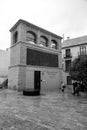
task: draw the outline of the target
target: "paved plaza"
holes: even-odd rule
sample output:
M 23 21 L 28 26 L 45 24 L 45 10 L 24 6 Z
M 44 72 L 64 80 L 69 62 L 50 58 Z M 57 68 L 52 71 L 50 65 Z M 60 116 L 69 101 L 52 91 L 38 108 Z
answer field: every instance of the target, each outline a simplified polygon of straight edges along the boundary
M 56 92 L 44 93 L 39 96 L 32 96 L 34 97 L 28 96 L 23 96 L 21 92 L 11 91 L 13 90 L 9 90 L 3 89 L 5 90 L 0 90 L 0 130 L 87 130 L 87 98 L 86 94 L 82 94 L 82 92 L 80 96 L 73 96 L 70 91 L 67 90 L 63 95 L 59 89 L 58 92 Z

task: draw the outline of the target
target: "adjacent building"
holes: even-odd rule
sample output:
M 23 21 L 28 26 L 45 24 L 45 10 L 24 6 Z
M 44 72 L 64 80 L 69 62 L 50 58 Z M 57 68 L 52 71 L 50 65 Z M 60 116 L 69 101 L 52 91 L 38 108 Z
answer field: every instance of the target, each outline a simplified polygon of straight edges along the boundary
M 8 69 L 10 62 L 10 49 L 5 49 L 7 50 L 0 50 L 0 83 L 6 78 L 8 77 Z
M 69 75 L 69 71 L 71 64 L 72 61 L 77 57 L 79 56 L 77 55 L 83 55 L 87 54 L 87 36 L 81 36 L 83 37 L 79 37 L 71 39 L 68 37 L 66 41 L 65 39 L 64 42 L 62 44 L 62 60 L 63 74 L 63 81 L 67 84 L 71 84 L 71 77 Z
M 42 92 L 47 91 L 57 91 L 58 87 L 60 87 L 60 86 L 62 79 L 62 62 L 61 43 L 61 39 L 63 38 L 55 34 L 37 26 L 30 23 L 24 20 L 18 20 L 18 22 L 10 29 L 11 35 L 10 60 L 10 64 L 8 78 L 8 86 L 10 89 L 14 89 L 22 91 L 22 90 L 26 88 L 33 89 L 38 89 Z

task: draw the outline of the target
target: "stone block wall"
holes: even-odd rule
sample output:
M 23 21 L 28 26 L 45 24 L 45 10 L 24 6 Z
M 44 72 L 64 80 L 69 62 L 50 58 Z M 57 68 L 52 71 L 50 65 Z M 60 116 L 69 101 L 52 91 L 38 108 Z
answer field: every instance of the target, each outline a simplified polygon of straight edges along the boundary
M 11 49 L 10 56 L 10 64 L 11 68 L 13 66 L 15 66 L 20 64 L 20 44 L 18 44 L 14 45 L 13 47 L 11 47 L 10 51 Z
M 12 88 L 20 91 L 27 87 L 34 87 L 34 71 L 38 71 L 37 70 L 41 71 L 41 75 L 43 71 L 44 72 L 46 80 L 47 80 L 47 84 L 48 88 L 49 88 L 53 89 L 58 87 L 59 84 L 60 86 L 61 76 L 61 70 L 62 66 L 61 61 L 61 37 L 54 34 L 41 28 L 22 20 L 19 20 L 18 23 L 15 24 L 10 31 L 11 31 L 11 52 L 10 57 L 11 55 L 10 62 L 9 72 L 8 81 L 8 85 L 11 90 Z M 38 50 L 49 53 L 55 54 L 57 55 L 58 53 L 58 58 L 59 66 L 58 68 L 56 67 L 37 66 L 33 65 L 27 65 L 26 61 L 27 59 L 27 48 L 34 49 L 34 50 Z M 27 31 L 30 31 L 34 33 L 36 37 L 36 42 L 32 44 L 27 39 Z M 48 39 L 47 40 L 48 46 L 40 46 L 41 40 L 41 36 L 42 36 Z M 53 39 L 57 44 L 57 47 L 59 47 L 54 49 L 51 47 L 51 43 Z M 17 42 L 14 42 L 14 37 L 17 32 L 17 36 L 15 40 Z M 48 76 L 50 75 L 47 73 L 51 73 L 52 75 Z M 54 76 L 55 77 L 50 77 L 50 76 Z M 29 83 L 28 81 L 29 78 Z M 52 78 L 54 79 L 51 79 Z
M 8 88 L 10 89 L 17 90 L 18 88 L 19 74 L 19 67 L 17 66 L 15 67 L 11 67 L 9 68 L 8 79 Z

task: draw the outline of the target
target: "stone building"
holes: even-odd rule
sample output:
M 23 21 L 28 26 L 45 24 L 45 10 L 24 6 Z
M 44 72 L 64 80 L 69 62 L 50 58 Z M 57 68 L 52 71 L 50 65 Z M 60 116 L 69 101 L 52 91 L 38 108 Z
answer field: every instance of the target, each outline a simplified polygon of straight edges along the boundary
M 8 76 L 8 69 L 10 62 L 10 49 L 5 49 L 7 50 L 0 50 L 0 83 L 2 83 Z
M 58 36 L 55 34 L 39 27 L 28 22 L 23 20 L 18 20 L 18 22 L 10 29 L 11 35 L 11 43 L 10 52 L 11 50 L 10 59 L 10 63 L 8 79 L 8 85 L 10 89 L 16 89 L 21 91 L 22 90 L 25 88 L 39 89 L 41 92 L 44 91 L 56 91 L 60 85 L 62 78 L 62 62 L 61 45 L 61 41 L 62 37 Z
M 63 44 L 62 42 L 62 58 L 63 72 L 63 80 L 66 84 L 70 85 L 71 83 L 71 77 L 69 75 L 69 71 L 71 64 L 74 59 L 78 57 L 78 55 L 86 55 L 87 53 L 87 36 L 82 36 L 80 37 L 79 37 L 71 39 L 70 40 L 69 36 L 67 40 L 64 40 Z

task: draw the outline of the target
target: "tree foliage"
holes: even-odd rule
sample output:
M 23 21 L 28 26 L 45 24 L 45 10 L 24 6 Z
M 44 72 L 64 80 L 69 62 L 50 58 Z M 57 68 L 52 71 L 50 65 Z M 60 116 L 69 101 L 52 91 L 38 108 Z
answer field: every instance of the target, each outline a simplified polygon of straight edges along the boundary
M 70 72 L 69 73 L 72 79 L 75 80 L 82 82 L 86 85 L 87 85 L 87 55 L 82 55 L 80 56 L 73 61 L 71 65 Z

